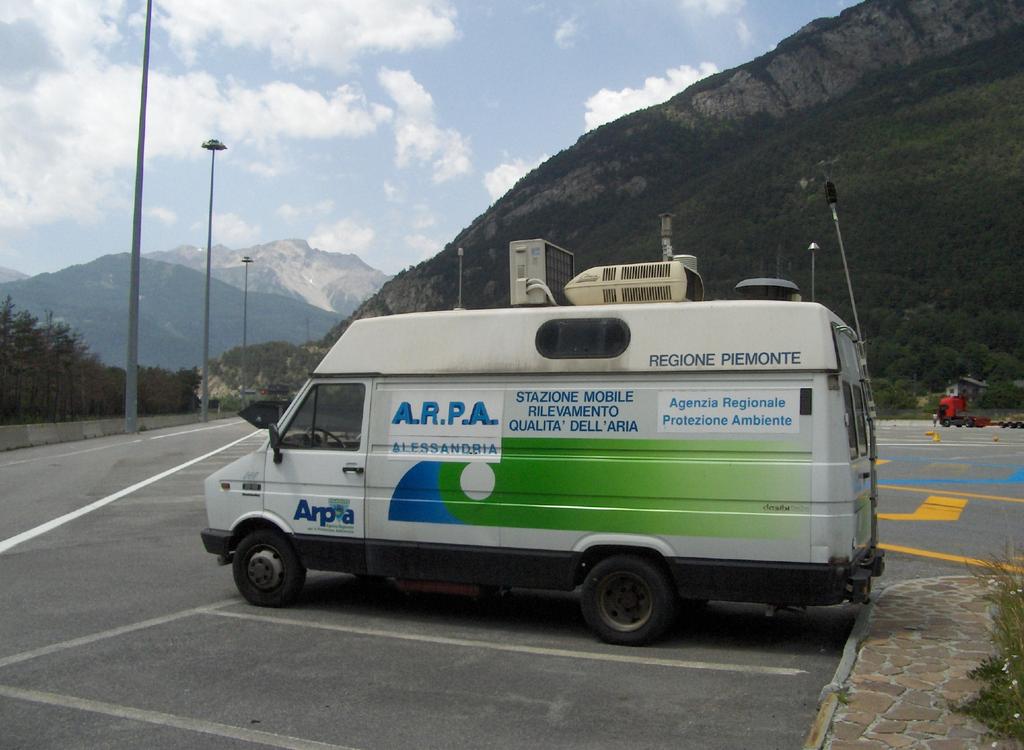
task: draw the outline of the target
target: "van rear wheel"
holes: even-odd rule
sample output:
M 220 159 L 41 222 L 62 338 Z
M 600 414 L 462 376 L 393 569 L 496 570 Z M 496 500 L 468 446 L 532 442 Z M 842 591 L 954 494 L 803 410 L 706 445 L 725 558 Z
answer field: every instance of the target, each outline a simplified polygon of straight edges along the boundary
M 247 601 L 257 606 L 274 607 L 287 606 L 296 600 L 305 582 L 306 570 L 288 539 L 279 531 L 267 529 L 258 529 L 244 537 L 238 546 L 233 559 L 233 573 L 236 586 Z
M 581 607 L 585 620 L 598 637 L 607 643 L 636 646 L 646 644 L 660 636 L 674 620 L 676 605 L 676 594 L 667 576 L 659 566 L 643 558 L 629 555 L 618 555 L 606 559 L 597 564 L 586 578 L 583 585 Z

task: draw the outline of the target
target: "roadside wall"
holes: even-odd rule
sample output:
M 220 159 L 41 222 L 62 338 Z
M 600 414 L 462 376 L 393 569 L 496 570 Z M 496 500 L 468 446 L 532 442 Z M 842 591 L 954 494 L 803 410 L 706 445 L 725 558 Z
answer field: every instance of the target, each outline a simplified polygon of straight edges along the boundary
M 0 426 L 0 452 L 19 448 L 80 440 L 110 435 L 124 434 L 124 417 L 119 418 L 78 422 L 48 423 L 4 426 Z M 140 431 L 151 430 L 195 423 L 199 422 L 199 414 L 186 414 L 182 415 L 164 415 L 138 418 Z M 211 419 L 234 417 L 234 413 L 221 416 L 210 414 Z

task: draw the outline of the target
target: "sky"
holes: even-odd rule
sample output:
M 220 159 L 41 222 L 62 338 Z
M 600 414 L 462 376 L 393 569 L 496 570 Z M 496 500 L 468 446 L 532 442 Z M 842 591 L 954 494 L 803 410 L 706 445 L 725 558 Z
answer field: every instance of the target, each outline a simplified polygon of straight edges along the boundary
M 355 253 L 373 267 L 392 274 L 433 256 L 536 165 L 575 143 L 585 132 L 632 111 L 660 103 L 701 78 L 756 58 L 815 18 L 838 15 L 850 0 L 248 0 L 154 0 L 145 144 L 142 253 L 206 244 L 212 155 L 201 143 L 216 138 L 229 147 L 215 156 L 213 244 L 238 249 L 279 239 L 302 238 L 323 251 Z M 145 17 L 145 0 L 0 0 L 0 266 L 35 275 L 131 249 Z

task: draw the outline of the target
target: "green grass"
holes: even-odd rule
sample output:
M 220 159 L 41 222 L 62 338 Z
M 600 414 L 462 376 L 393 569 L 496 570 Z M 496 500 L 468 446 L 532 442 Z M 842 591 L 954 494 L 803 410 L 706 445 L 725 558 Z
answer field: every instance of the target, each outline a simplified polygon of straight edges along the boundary
M 1024 741 L 1024 566 L 1020 557 L 1011 549 L 1004 559 L 991 561 L 978 575 L 986 588 L 986 599 L 994 605 L 992 637 L 997 653 L 972 672 L 970 676 L 984 683 L 979 695 L 962 706 L 961 711 L 986 724 L 996 736 Z

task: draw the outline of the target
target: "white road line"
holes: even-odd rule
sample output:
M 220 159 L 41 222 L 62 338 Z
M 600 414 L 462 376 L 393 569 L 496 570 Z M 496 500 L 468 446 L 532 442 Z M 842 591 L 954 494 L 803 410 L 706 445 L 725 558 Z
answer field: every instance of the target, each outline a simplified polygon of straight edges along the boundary
M 353 748 L 238 727 L 220 723 L 104 702 L 4 685 L 0 685 L 0 696 L 40 704 L 89 712 L 129 720 L 189 731 L 289 750 L 354 750 Z
M 576 651 L 572 650 L 501 643 L 469 639 L 437 636 L 302 620 L 208 609 L 199 613 L 223 617 L 283 625 L 311 628 L 366 636 L 508 652 L 576 659 L 700 670 L 788 676 L 807 674 L 804 670 L 789 668 L 693 661 L 608 653 Z
M 238 603 L 238 598 L 232 598 L 213 603 L 126 625 L 27 651 L 0 659 L 0 669 L 53 653 L 70 649 L 175 621 L 180 619 L 215 610 L 222 607 Z
M 61 454 L 47 455 L 0 464 L 0 468 L 4 468 L 39 461 L 50 460 L 67 457 L 125 446 L 142 442 L 142 439 L 132 440 L 133 441 L 119 442 L 114 444 L 95 447 Z
M 241 423 L 241 420 L 231 420 L 226 423 L 213 426 L 200 427 L 163 435 L 155 436 L 147 438 L 149 440 L 157 440 L 184 435 L 202 431 L 220 429 L 227 427 L 236 426 Z
M 258 434 L 254 432 L 210 452 L 160 473 L 92 503 L 0 542 L 0 555 L 19 544 L 48 532 L 82 516 L 107 505 L 138 490 L 163 479 L 179 471 L 220 453 L 225 450 Z
M 878 446 L 883 447 L 916 447 L 932 449 L 936 446 L 947 447 L 970 448 L 983 448 L 992 449 L 996 448 L 1017 449 L 1021 448 L 1019 444 L 989 442 L 985 443 L 977 442 L 970 442 L 956 443 L 944 441 L 940 443 L 934 443 L 929 440 L 923 440 L 920 442 L 908 442 L 904 443 L 894 442 L 878 442 Z

